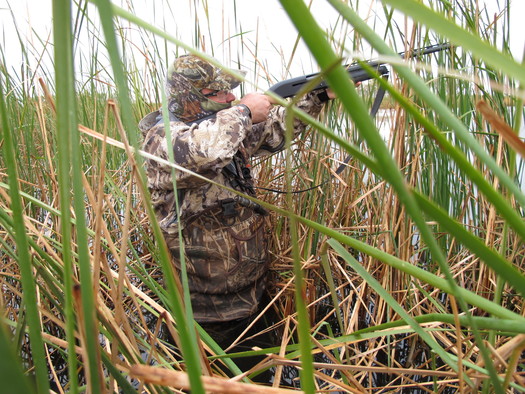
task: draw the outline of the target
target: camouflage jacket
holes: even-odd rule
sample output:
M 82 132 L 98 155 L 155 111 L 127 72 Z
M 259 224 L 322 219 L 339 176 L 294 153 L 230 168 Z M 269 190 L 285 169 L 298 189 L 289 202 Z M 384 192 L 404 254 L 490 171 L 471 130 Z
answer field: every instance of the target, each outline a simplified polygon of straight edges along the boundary
M 236 194 L 182 171 L 176 171 L 176 184 L 178 189 L 180 212 L 176 212 L 171 167 L 153 160 L 147 160 L 147 177 L 153 205 L 163 233 L 174 259 L 175 266 L 179 267 L 179 254 L 178 225 L 182 227 L 190 290 L 195 320 L 202 322 L 228 321 L 246 317 L 254 313 L 265 287 L 265 278 L 268 266 L 268 256 L 264 231 L 264 218 L 246 206 L 237 205 L 235 217 L 224 217 L 221 203 L 235 198 Z M 154 113 L 143 119 L 139 125 L 144 137 L 143 150 L 168 161 L 168 149 L 173 149 L 176 164 L 223 185 L 232 186 L 224 170 L 240 149 L 249 157 L 264 155 L 282 149 L 284 144 L 285 107 L 273 106 L 267 121 L 253 125 L 248 112 L 243 106 L 234 106 L 217 112 L 214 118 L 189 125 L 179 121 L 170 122 L 173 146 L 169 148 L 165 135 L 164 125 Z M 297 106 L 315 118 L 324 104 L 312 92 L 299 102 Z M 305 130 L 305 124 L 295 118 L 294 128 L 295 136 Z

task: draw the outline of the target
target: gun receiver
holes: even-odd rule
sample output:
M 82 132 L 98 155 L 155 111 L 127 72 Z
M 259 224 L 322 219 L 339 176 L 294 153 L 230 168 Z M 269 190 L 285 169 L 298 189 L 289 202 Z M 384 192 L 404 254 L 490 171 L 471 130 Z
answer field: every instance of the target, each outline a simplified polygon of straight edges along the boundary
M 309 82 L 319 76 L 319 73 L 314 73 L 278 82 L 268 89 L 283 98 L 293 97 Z M 398 56 L 412 58 L 441 51 L 450 48 L 450 44 L 443 43 L 416 49 L 406 52 L 399 53 Z M 355 83 L 365 81 L 373 78 L 358 62 L 345 66 L 350 76 Z M 388 69 L 385 65 L 386 62 L 381 62 L 377 60 L 370 60 L 365 63 L 381 75 L 385 75 L 389 73 Z M 328 87 L 327 82 L 324 79 L 311 90 L 324 89 Z

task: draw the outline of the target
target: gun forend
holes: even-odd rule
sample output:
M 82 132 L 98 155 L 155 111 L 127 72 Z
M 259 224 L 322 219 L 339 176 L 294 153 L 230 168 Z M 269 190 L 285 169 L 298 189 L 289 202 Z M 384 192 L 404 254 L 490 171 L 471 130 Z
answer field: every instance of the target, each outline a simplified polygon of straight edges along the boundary
M 293 97 L 308 83 L 319 76 L 319 73 L 314 73 L 278 82 L 268 89 L 283 98 Z M 349 72 L 350 76 L 355 83 L 374 78 L 358 64 L 355 64 L 347 67 L 347 71 Z M 381 76 L 389 73 L 388 68 L 383 64 L 377 63 L 373 64 L 369 63 L 369 65 L 375 69 Z M 323 80 L 317 84 L 312 90 L 317 90 L 327 88 L 327 81 Z

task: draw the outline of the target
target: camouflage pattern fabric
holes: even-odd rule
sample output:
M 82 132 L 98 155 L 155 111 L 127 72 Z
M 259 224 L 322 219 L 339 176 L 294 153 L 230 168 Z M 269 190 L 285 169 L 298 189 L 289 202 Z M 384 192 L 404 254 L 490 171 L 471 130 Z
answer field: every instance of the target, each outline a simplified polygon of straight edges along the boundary
M 200 89 L 207 88 L 213 90 L 231 90 L 238 86 L 241 81 L 232 75 L 233 73 L 238 74 L 244 77 L 246 71 L 236 70 L 231 70 L 227 72 L 194 55 L 186 55 L 177 58 L 172 64 L 168 70 L 167 85 L 170 86 L 174 84 L 172 79 L 174 75 L 180 75 L 186 78 L 195 88 Z
M 194 318 L 199 322 L 220 322 L 245 318 L 254 313 L 265 289 L 268 260 L 264 222 L 265 218 L 240 202 L 234 203 L 237 214 L 232 217 L 225 217 L 222 202 L 226 200 L 238 200 L 237 195 L 185 172 L 177 171 L 175 177 L 178 191 L 183 197 L 180 206 L 180 212 L 176 212 L 171 167 L 153 160 L 147 160 L 148 186 L 151 192 L 153 206 L 177 268 L 180 264 L 178 225 L 182 230 Z M 248 157 L 264 155 L 281 149 L 284 144 L 285 107 L 273 107 L 267 121 L 253 125 L 245 107 L 235 105 L 217 112 L 214 118 L 191 124 L 183 121 L 171 121 L 170 128 L 173 141 L 171 146 L 167 143 L 163 121 L 158 123 L 160 112 L 155 112 L 145 117 L 139 125 L 144 137 L 143 150 L 168 161 L 168 149 L 173 149 L 176 163 L 219 184 L 231 186 L 222 169 L 231 162 L 235 154 L 240 150 Z M 316 118 L 323 105 L 315 94 L 310 94 L 298 102 L 298 107 Z M 296 135 L 305 130 L 305 124 L 295 119 L 294 130 Z M 174 79 L 172 74 L 169 82 L 187 79 L 179 74 Z M 178 97 L 179 102 L 184 103 L 184 97 Z
M 183 236 L 192 307 L 195 319 L 200 322 L 223 322 L 244 318 L 255 313 L 266 286 L 266 274 L 268 270 L 268 259 L 265 235 L 264 217 L 253 213 L 250 208 L 238 207 L 236 216 L 227 218 L 223 216 L 221 207 L 205 210 L 184 221 Z M 180 256 L 178 234 L 164 234 L 173 256 Z M 175 265 L 179 268 L 179 259 L 175 258 Z

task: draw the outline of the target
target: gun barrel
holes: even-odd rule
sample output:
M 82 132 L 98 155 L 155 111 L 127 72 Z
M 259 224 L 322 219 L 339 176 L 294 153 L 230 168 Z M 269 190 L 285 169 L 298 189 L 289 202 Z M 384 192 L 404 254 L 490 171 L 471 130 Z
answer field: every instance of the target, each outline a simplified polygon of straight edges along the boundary
M 410 58 L 411 57 L 415 57 L 429 54 L 442 51 L 451 48 L 450 43 L 440 43 L 442 44 L 437 44 L 431 45 L 426 47 L 413 49 L 408 51 L 399 53 L 399 56 L 404 57 L 408 54 Z

